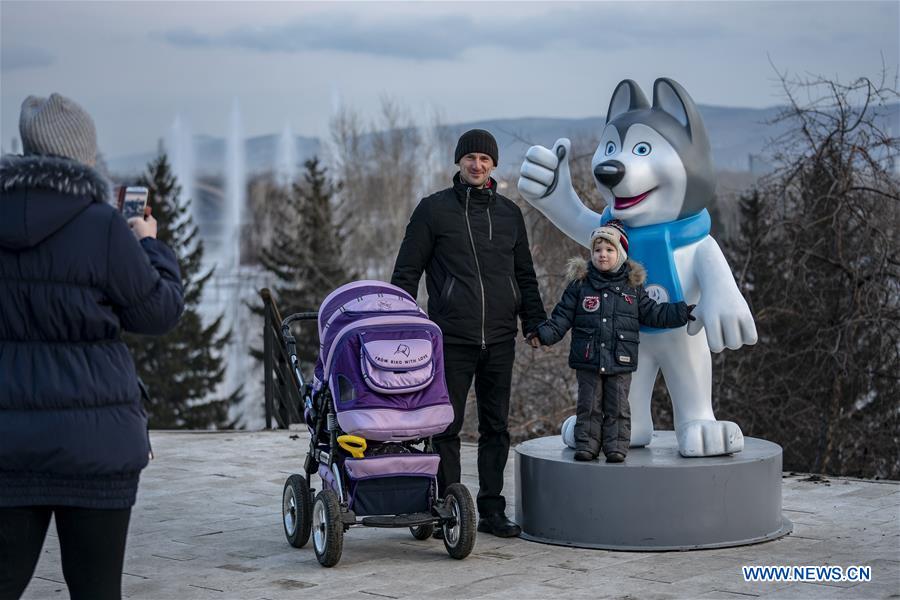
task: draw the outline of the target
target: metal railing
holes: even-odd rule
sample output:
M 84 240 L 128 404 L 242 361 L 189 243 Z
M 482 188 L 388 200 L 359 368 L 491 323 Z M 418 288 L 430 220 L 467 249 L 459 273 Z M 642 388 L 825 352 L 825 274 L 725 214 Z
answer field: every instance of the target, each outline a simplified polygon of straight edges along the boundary
M 290 423 L 303 423 L 303 399 L 300 393 L 302 382 L 298 381 L 292 367 L 290 356 L 283 342 L 282 333 L 283 319 L 268 288 L 264 288 L 259 291 L 264 307 L 264 324 L 263 341 L 264 367 L 265 425 L 267 429 L 272 429 L 273 418 L 277 428 L 287 429 Z

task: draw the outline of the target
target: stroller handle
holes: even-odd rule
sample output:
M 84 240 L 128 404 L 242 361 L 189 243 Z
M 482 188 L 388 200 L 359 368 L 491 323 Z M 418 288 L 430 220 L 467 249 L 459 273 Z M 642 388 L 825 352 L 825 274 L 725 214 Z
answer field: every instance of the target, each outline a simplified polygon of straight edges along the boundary
M 284 338 L 290 335 L 290 325 L 296 321 L 309 320 L 316 320 L 318 317 L 318 312 L 298 312 L 300 313 L 295 313 L 285 318 L 282 322 L 282 333 Z
M 296 349 L 296 341 L 291 331 L 291 324 L 297 321 L 310 320 L 315 320 L 319 317 L 317 312 L 301 312 L 292 314 L 282 321 L 282 337 L 289 355 L 289 359 L 296 378 L 297 383 L 302 394 L 306 386 L 305 381 L 300 370 L 299 362 Z

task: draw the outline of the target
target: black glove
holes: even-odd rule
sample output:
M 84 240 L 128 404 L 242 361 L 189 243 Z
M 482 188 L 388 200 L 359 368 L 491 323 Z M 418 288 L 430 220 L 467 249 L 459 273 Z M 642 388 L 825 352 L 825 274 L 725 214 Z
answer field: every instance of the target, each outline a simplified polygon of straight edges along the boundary
M 687 315 L 688 321 L 696 321 L 696 317 L 692 316 L 692 311 L 696 308 L 696 304 L 692 304 L 687 306 Z

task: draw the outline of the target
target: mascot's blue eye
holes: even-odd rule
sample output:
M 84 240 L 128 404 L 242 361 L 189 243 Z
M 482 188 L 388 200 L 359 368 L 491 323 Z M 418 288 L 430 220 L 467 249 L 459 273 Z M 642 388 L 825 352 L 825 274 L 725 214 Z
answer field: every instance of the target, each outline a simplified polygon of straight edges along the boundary
M 642 142 L 635 145 L 633 149 L 633 154 L 640 156 L 645 156 L 651 153 L 651 145 L 645 142 Z
M 616 151 L 616 144 L 612 142 L 608 142 L 606 146 L 605 153 L 608 156 L 612 154 Z

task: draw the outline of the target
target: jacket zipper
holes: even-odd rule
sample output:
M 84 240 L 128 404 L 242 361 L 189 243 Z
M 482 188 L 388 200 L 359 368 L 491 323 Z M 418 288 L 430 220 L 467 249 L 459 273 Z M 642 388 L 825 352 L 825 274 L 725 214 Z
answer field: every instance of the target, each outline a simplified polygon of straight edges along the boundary
M 483 351 L 486 347 L 484 326 L 485 328 L 485 309 L 484 286 L 479 263 L 473 237 L 468 212 L 471 187 L 466 187 L 466 200 L 465 213 L 468 233 L 474 256 L 479 280 L 481 295 L 482 314 L 481 327 L 481 348 Z

